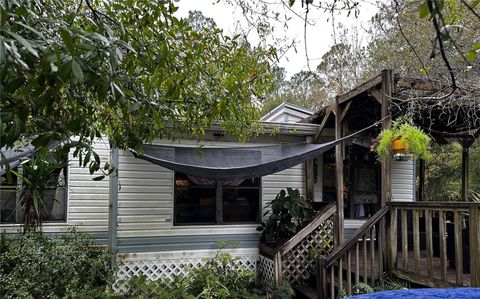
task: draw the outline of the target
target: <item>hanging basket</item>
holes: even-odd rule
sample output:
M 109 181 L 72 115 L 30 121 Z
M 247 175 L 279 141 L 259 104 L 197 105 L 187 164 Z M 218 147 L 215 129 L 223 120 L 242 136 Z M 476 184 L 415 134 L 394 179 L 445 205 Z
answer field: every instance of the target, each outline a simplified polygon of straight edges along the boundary
M 398 138 L 394 140 L 393 140 L 391 145 L 391 149 L 394 155 L 403 154 L 407 154 L 407 147 L 406 143 L 403 139 L 399 138 Z

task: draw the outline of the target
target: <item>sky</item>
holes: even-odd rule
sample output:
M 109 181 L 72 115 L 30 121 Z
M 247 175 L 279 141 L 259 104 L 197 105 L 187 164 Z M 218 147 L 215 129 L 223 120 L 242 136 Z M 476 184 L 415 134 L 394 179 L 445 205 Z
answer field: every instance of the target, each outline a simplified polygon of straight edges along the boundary
M 314 69 L 321 61 L 322 55 L 326 53 L 334 43 L 332 20 L 330 13 L 318 9 L 312 8 L 309 13 L 309 17 L 315 24 L 307 26 L 306 31 L 308 61 L 305 53 L 304 21 L 294 13 L 288 10 L 285 12 L 291 19 L 287 22 L 288 28 L 286 28 L 284 23 L 275 23 L 275 38 L 286 38 L 287 43 L 294 42 L 296 47 L 290 47 L 288 51 L 280 58 L 279 66 L 284 67 L 287 73 L 287 78 L 302 70 Z M 219 27 L 223 29 L 225 34 L 231 35 L 235 34 L 236 23 L 246 24 L 245 20 L 239 8 L 228 4 L 223 1 L 201 0 L 180 0 L 175 3 L 180 7 L 176 14 L 178 18 L 188 16 L 188 11 L 193 10 L 198 10 L 202 12 L 204 16 L 212 18 Z M 361 43 L 365 44 L 368 38 L 364 30 L 367 26 L 368 21 L 376 14 L 377 8 L 374 3 L 375 0 L 361 0 L 359 3 L 359 14 L 358 18 L 353 17 L 353 12 L 348 18 L 345 12 L 341 13 L 334 13 L 335 24 L 342 23 L 347 27 L 357 27 L 358 37 Z M 304 11 L 300 5 L 300 0 L 297 0 L 297 3 L 293 6 L 293 10 L 303 15 Z M 253 44 L 258 43 L 258 39 L 253 35 L 249 35 L 249 41 Z M 271 0 L 268 2 L 278 2 L 281 0 Z M 280 5 L 272 8 L 280 9 Z

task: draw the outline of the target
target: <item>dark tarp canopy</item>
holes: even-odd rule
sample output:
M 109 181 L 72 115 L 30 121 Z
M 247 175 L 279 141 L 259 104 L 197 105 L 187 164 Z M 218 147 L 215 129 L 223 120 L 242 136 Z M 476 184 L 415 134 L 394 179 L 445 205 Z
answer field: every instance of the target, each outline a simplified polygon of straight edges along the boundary
M 314 158 L 320 154 L 332 148 L 338 144 L 355 136 L 371 128 L 378 124 L 376 123 L 370 126 L 345 137 L 323 144 L 298 143 L 294 144 L 282 144 L 266 146 L 226 148 L 213 148 L 183 147 L 152 145 L 144 145 L 144 150 L 143 155 L 132 150 L 135 157 L 146 160 L 171 170 L 198 177 L 220 180 L 243 179 L 263 176 L 278 172 L 292 167 L 303 162 Z

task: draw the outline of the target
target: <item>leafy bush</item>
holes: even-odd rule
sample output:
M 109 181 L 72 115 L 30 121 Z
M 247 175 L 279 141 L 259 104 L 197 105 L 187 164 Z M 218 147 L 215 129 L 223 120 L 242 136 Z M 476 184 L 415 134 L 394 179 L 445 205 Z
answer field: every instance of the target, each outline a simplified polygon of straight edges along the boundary
M 197 296 L 199 295 L 203 298 L 242 298 L 248 295 L 250 289 L 253 285 L 255 277 L 253 273 L 241 265 L 236 263 L 236 259 L 229 254 L 225 253 L 220 253 L 214 258 L 208 259 L 204 265 L 197 268 L 193 268 L 189 273 L 190 287 L 191 293 Z
M 110 263 L 110 254 L 105 249 L 93 246 L 91 238 L 82 233 L 72 231 L 60 237 L 51 237 L 32 232 L 24 235 L 6 236 L 2 234 L 0 245 L 0 298 L 106 298 L 106 290 L 113 277 L 113 273 Z
M 292 298 L 294 292 L 290 285 L 285 283 L 276 288 L 266 288 L 260 289 L 254 285 L 255 275 L 243 266 L 237 262 L 237 259 L 226 253 L 222 253 L 221 248 L 216 256 L 205 260 L 205 264 L 196 268 L 190 269 L 189 273 L 186 277 L 176 276 L 173 281 L 148 281 L 146 276 L 133 277 L 129 281 L 129 291 L 125 294 L 126 298 L 142 299 L 147 298 L 178 299 L 188 299 L 201 298 L 206 299 L 247 298 L 251 299 L 260 298 L 285 299 Z
M 129 291 L 124 295 L 128 298 L 136 299 L 151 298 L 173 299 L 192 298 L 193 296 L 189 294 L 189 285 L 187 279 L 179 276 L 174 277 L 174 281 L 162 280 L 152 281 L 148 281 L 147 276 L 144 275 L 140 276 L 136 276 L 132 277 L 129 281 Z
M 262 231 L 262 241 L 274 244 L 279 244 L 294 234 L 305 225 L 306 225 L 313 215 L 314 211 L 313 207 L 301 196 L 298 189 L 287 188 L 287 193 L 285 190 L 281 190 L 274 200 L 268 205 L 271 206 L 271 214 L 266 223 L 263 223 L 257 230 Z

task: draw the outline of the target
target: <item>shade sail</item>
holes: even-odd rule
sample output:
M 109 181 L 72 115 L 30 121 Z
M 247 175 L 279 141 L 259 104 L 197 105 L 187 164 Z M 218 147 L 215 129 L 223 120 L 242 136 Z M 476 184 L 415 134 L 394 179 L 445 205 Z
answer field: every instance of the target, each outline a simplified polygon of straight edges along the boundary
M 3 147 L 0 150 L 0 175 L 5 174 L 8 169 L 12 169 L 18 166 L 23 160 L 35 155 L 37 150 L 31 143 L 27 142 L 26 144 L 16 145 L 11 148 Z M 62 141 L 51 141 L 48 145 L 49 150 L 52 150 L 59 145 Z
M 145 160 L 169 169 L 189 175 L 217 180 L 222 180 L 243 179 L 268 175 L 290 168 L 305 161 L 312 159 L 320 154 L 376 125 L 374 124 L 355 133 L 339 139 L 327 143 L 319 144 L 302 143 L 288 144 L 280 144 L 265 146 L 227 148 L 213 148 L 183 147 L 156 145 L 144 145 L 144 152 L 141 154 L 131 150 L 136 157 Z

